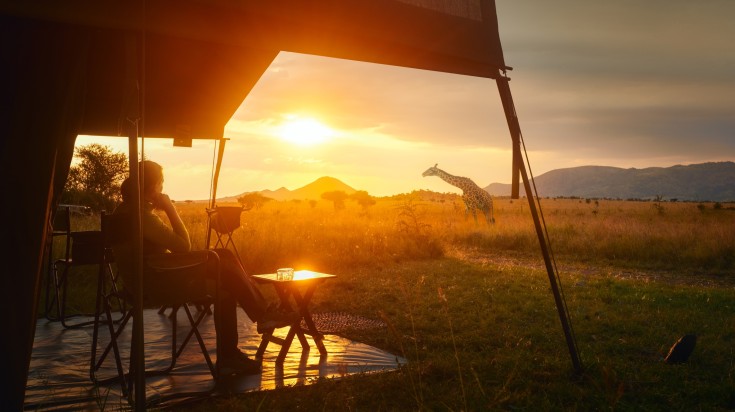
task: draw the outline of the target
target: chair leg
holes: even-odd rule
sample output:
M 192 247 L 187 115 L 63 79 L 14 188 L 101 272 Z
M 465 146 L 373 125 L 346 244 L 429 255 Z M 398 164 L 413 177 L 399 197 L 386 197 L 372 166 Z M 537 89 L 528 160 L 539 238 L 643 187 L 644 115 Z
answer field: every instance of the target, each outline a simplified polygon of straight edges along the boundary
M 68 277 L 69 267 L 67 266 L 64 271 L 62 276 L 61 285 L 62 291 L 61 289 L 59 301 L 61 301 L 60 306 L 60 319 L 63 327 L 68 328 L 69 326 L 66 322 L 66 308 L 68 287 L 68 281 L 67 283 Z
M 120 379 L 121 387 L 123 396 L 127 396 L 128 392 L 127 384 L 124 372 L 123 370 L 121 357 L 119 347 L 117 343 L 117 339 L 122 331 L 125 325 L 121 325 L 118 329 L 118 331 L 115 331 L 113 325 L 111 311 L 108 305 L 106 309 L 108 328 L 110 332 L 111 340 L 110 344 L 112 345 L 113 350 L 115 358 L 118 375 Z
M 198 327 L 206 316 L 206 312 L 199 312 L 197 317 L 195 320 L 194 318 L 188 306 L 189 305 L 183 305 L 191 326 L 191 329 L 184 340 L 176 354 L 176 357 L 180 356 L 193 334 L 196 337 L 203 355 L 213 377 L 217 378 L 216 374 L 215 367 L 212 361 L 200 332 L 199 333 Z
M 62 323 L 63 326 L 66 327 L 64 318 L 65 314 L 65 308 L 64 308 L 66 300 L 64 294 L 65 288 L 64 288 L 67 275 L 67 271 L 69 270 L 69 265 L 63 262 L 64 268 L 59 277 L 59 270 L 58 266 L 63 263 L 61 261 L 54 263 L 54 278 L 55 298 L 58 318 Z
M 125 300 L 120 297 L 119 291 L 117 285 L 117 277 L 114 272 L 110 263 L 105 263 L 107 270 L 109 274 L 111 285 L 109 292 L 115 297 L 118 307 L 120 311 L 120 318 L 115 321 L 118 322 L 123 318 L 127 310 L 126 308 L 127 304 Z
M 44 315 L 48 321 L 55 321 L 59 318 L 51 315 L 52 310 L 55 305 L 55 294 L 52 295 L 51 291 L 54 284 L 54 268 L 53 245 L 53 237 L 49 237 L 46 242 L 44 249 L 44 255 L 46 259 L 46 268 L 44 280 L 45 285 L 44 306 Z
M 114 325 L 115 323 L 112 316 L 111 305 L 109 301 L 113 297 L 107 296 L 103 301 L 104 308 L 106 319 L 105 323 L 107 324 L 110 341 L 105 348 L 99 358 L 96 358 L 97 352 L 99 322 L 95 325 L 90 362 L 90 377 L 93 382 L 98 383 L 108 382 L 119 379 L 123 396 L 127 396 L 128 392 L 127 381 L 122 365 L 122 361 L 118 344 L 117 343 L 119 337 L 132 316 L 132 311 L 127 311 L 121 320 L 116 331 Z M 96 375 L 112 349 L 115 358 L 117 373 L 116 377 L 104 379 L 98 379 Z
M 88 314 L 80 314 L 66 315 L 66 308 L 68 285 L 68 278 L 72 265 L 65 263 L 61 278 L 56 282 L 57 286 L 57 303 L 60 320 L 64 328 L 74 328 L 92 325 L 96 322 L 95 320 L 83 321 L 75 323 L 69 323 L 68 319 L 72 317 L 83 316 L 95 316 L 102 311 L 102 300 L 105 293 L 105 278 L 104 267 L 100 265 L 97 276 L 97 287 L 94 313 Z
M 177 318 L 178 306 L 171 312 L 170 319 L 172 323 L 172 328 L 171 351 L 171 362 L 169 367 L 164 371 L 168 372 L 171 371 L 175 367 L 178 356 L 177 352 L 177 324 L 178 326 Z
M 55 321 L 59 320 L 59 316 L 58 311 L 55 316 L 52 313 L 54 307 L 57 306 L 57 300 L 58 296 L 55 292 L 55 272 L 54 263 L 49 263 L 48 270 L 45 279 L 45 300 L 44 298 L 45 305 L 44 310 L 44 314 L 47 320 L 51 321 Z
M 98 287 L 98 292 L 95 315 L 94 316 L 92 344 L 90 362 L 90 379 L 94 382 L 96 381 L 94 372 L 99 368 L 96 368 L 96 361 L 97 347 L 99 335 L 99 328 L 101 312 L 106 309 L 105 298 L 100 293 L 99 284 Z

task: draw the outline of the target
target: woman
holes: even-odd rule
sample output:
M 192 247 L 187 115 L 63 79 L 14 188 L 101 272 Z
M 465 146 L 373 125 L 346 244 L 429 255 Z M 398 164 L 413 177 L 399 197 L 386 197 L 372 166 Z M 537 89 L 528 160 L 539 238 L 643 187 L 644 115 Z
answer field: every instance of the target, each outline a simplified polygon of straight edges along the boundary
M 269 329 L 283 327 L 299 321 L 300 317 L 296 312 L 282 312 L 274 305 L 268 305 L 262 294 L 252 280 L 245 272 L 236 256 L 229 249 L 215 249 L 220 261 L 220 302 L 215 308 L 219 316 L 215 316 L 218 351 L 218 364 L 221 374 L 255 374 L 260 372 L 261 368 L 260 362 L 250 359 L 238 349 L 238 341 L 236 304 L 239 303 L 251 320 L 257 323 L 258 334 Z M 141 214 L 143 241 L 143 254 L 150 254 L 171 252 L 184 253 L 190 251 L 191 243 L 187 229 L 168 195 L 163 192 L 163 168 L 158 163 L 146 160 L 140 163 L 141 175 L 141 197 L 143 198 Z M 115 210 L 115 214 L 132 212 L 132 183 L 126 178 L 121 187 L 123 203 Z M 162 210 L 170 221 L 168 226 L 153 210 Z M 123 271 L 123 280 L 126 274 L 131 271 Z

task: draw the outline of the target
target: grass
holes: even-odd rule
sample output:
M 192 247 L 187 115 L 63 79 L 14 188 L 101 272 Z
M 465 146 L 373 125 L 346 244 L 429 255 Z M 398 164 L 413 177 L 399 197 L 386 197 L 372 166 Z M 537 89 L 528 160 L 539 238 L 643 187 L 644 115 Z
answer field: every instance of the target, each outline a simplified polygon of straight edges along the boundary
M 324 379 L 313 385 L 238 395 L 189 406 L 190 410 L 426 410 L 626 410 L 674 411 L 735 409 L 735 289 L 733 253 L 735 246 L 735 214 L 727 203 L 716 208 L 712 204 L 636 202 L 574 199 L 543 199 L 542 204 L 585 372 L 574 376 L 525 200 L 496 199 L 496 225 L 475 225 L 471 218 L 465 220 L 456 197 L 446 196 L 434 199 L 411 198 L 394 201 L 382 200 L 366 211 L 352 204 L 336 213 L 329 203 L 269 202 L 262 209 L 245 212 L 234 239 L 246 267 L 251 273 L 270 272 L 283 265 L 339 273 L 339 278 L 325 284 L 314 297 L 314 311 L 341 311 L 388 321 L 387 331 L 351 331 L 347 336 L 408 358 L 410 363 L 395 373 L 353 376 L 337 380 Z M 673 342 L 686 333 L 696 333 L 699 341 L 689 362 L 671 366 L 662 361 Z M 203 204 L 180 204 L 180 210 L 201 248 L 206 230 Z

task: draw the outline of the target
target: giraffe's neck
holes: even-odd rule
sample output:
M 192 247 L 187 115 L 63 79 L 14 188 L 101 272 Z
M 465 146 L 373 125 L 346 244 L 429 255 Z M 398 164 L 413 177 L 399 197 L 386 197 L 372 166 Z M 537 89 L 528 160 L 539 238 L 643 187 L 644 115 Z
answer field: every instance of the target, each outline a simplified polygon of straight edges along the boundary
M 449 184 L 459 188 L 464 191 L 467 189 L 467 185 L 463 183 L 465 183 L 463 178 L 456 176 L 450 174 L 440 169 L 437 169 L 438 173 L 437 176 Z

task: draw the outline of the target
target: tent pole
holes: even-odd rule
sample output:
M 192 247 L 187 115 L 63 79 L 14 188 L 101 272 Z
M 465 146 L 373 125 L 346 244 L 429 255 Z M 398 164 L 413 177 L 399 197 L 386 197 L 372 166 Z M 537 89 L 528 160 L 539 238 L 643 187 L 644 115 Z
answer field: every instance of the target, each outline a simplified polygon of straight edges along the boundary
M 122 120 L 126 122 L 129 148 L 129 177 L 133 183 L 132 214 L 131 225 L 133 274 L 133 301 L 132 314 L 133 320 L 131 341 L 130 368 L 129 372 L 133 380 L 134 396 L 130 393 L 128 401 L 133 403 L 134 411 L 143 411 L 146 407 L 143 308 L 142 298 L 143 294 L 143 245 L 141 207 L 142 203 L 141 188 L 141 182 L 144 172 L 140 166 L 139 158 L 138 138 L 143 135 L 143 118 L 145 111 L 144 103 L 145 71 L 145 33 L 127 36 L 125 40 L 127 95 L 123 107 Z
M 542 227 L 534 196 L 524 162 L 522 160 L 520 149 L 520 125 L 515 110 L 509 86 L 507 77 L 499 76 L 496 81 L 513 142 L 513 164 L 514 176 L 519 174 L 522 179 L 540 246 L 558 313 L 575 372 L 582 373 L 582 367 L 573 335 L 571 329 L 571 321 L 560 292 L 545 233 Z M 517 192 L 514 198 L 518 198 Z M 514 181 L 517 187 L 518 182 Z
M 142 264 L 142 234 L 140 173 L 138 153 L 137 120 L 130 126 L 129 135 L 129 160 L 130 178 L 134 185 L 132 204 L 133 209 L 131 222 L 133 246 L 133 284 L 133 318 L 131 348 L 131 363 L 130 372 L 133 377 L 136 410 L 140 410 L 138 405 L 145 408 L 145 376 L 143 322 L 142 293 L 143 289 Z

